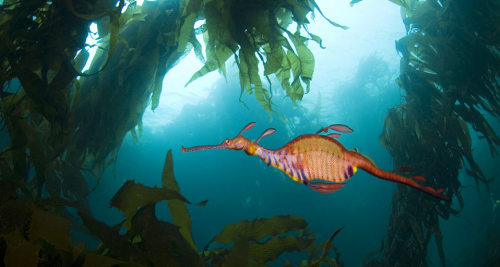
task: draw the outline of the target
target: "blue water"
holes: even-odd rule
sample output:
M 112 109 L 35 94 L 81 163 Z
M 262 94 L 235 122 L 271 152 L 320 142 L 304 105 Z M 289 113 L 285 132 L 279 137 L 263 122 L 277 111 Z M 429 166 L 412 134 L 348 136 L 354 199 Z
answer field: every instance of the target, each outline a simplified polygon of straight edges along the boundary
M 329 27 L 314 28 L 325 22 L 320 19 L 311 24 L 310 30 L 322 36 L 327 49 L 319 49 L 315 44 L 310 45 L 316 58 L 316 66 L 310 94 L 305 96 L 300 106 L 294 107 L 289 99 L 284 96 L 277 81 L 273 83 L 273 107 L 288 123 L 283 122 L 275 114 L 272 121 L 252 95 L 243 94 L 244 105 L 239 102 L 240 93 L 239 82 L 234 65 L 228 64 L 228 83 L 221 78 L 206 88 L 214 87 L 207 98 L 194 105 L 185 105 L 179 116 L 164 118 L 172 123 L 162 126 L 146 125 L 138 144 L 128 135 L 119 151 L 116 163 L 105 172 L 104 177 L 89 199 L 94 215 L 112 225 L 122 221 L 122 213 L 108 205 L 110 199 L 125 181 L 131 179 L 149 186 L 159 186 L 166 152 L 172 148 L 175 174 L 182 193 L 193 202 L 209 199 L 205 207 L 189 206 L 194 240 L 200 249 L 226 225 L 239 221 L 279 215 L 295 215 L 303 217 L 320 240 L 326 240 L 339 227 L 346 226 L 333 242 L 346 266 L 359 266 L 368 254 L 379 249 L 388 228 L 392 205 L 392 196 L 397 184 L 379 179 L 360 171 L 339 191 L 329 194 L 321 194 L 293 181 L 280 171 L 241 151 L 218 150 L 182 153 L 179 147 L 221 143 L 224 139 L 234 137 L 249 121 L 258 123 L 243 135 L 254 140 L 268 127 L 276 128 L 276 133 L 263 139 L 260 144 L 269 148 L 279 148 L 300 134 L 313 133 L 322 127 L 337 123 L 349 125 L 355 132 L 342 135 L 338 140 L 348 149 L 357 148 L 361 153 L 371 158 L 381 169 L 394 170 L 392 158 L 379 141 L 387 110 L 401 103 L 404 93 L 395 83 L 399 68 L 399 57 L 394 50 L 394 41 L 405 34 L 398 7 L 390 2 L 366 1 L 361 5 L 349 9 L 348 2 L 338 6 L 325 1 L 318 1 L 325 14 L 351 26 L 347 32 Z M 500 208 L 492 204 L 500 198 L 498 180 L 491 183 L 491 196 L 482 184 L 479 195 L 473 179 L 462 172 L 460 176 L 465 205 L 460 215 L 441 222 L 445 252 L 449 266 L 468 266 L 475 263 L 470 259 L 479 259 L 491 224 L 500 218 Z M 498 177 L 498 158 L 492 160 L 487 145 L 472 133 L 474 154 L 487 177 Z M 440 265 L 435 245 L 432 240 L 428 248 L 430 265 Z M 170 221 L 169 210 L 163 201 L 157 207 L 160 219 Z M 162 91 L 180 92 L 182 88 L 167 85 Z M 145 116 L 155 116 L 156 121 L 160 115 L 146 112 Z M 497 134 L 500 126 L 496 123 Z M 292 258 L 301 256 L 285 255 Z
M 172 149 L 175 175 L 182 192 L 192 202 L 208 199 L 206 207 L 189 206 L 192 222 L 192 230 L 195 243 L 201 249 L 226 225 L 239 221 L 281 215 L 296 215 L 304 218 L 319 240 L 325 240 L 339 227 L 346 226 L 334 241 L 346 266 L 359 266 L 368 254 L 379 249 L 389 224 L 392 196 L 397 184 L 378 179 L 360 170 L 340 191 L 329 194 L 321 194 L 291 180 L 282 172 L 263 163 L 256 157 L 249 157 L 243 151 L 217 150 L 182 153 L 179 147 L 221 143 L 224 139 L 234 137 L 248 122 L 258 122 L 253 128 L 243 134 L 250 139 L 256 139 L 266 128 L 273 127 L 277 132 L 261 140 L 261 145 L 270 148 L 279 148 L 300 134 L 312 133 L 324 126 L 335 123 L 347 124 L 354 129 L 353 133 L 343 134 L 339 140 L 348 149 L 358 148 L 360 152 L 373 159 L 379 167 L 390 170 L 394 168 L 391 157 L 378 141 L 387 110 L 401 102 L 401 91 L 390 81 L 384 91 L 360 98 L 360 94 L 366 94 L 366 81 L 349 82 L 335 87 L 343 101 L 338 101 L 333 109 L 337 111 L 326 124 L 302 107 L 293 107 L 287 98 L 278 95 L 273 97 L 274 107 L 289 123 L 284 122 L 274 117 L 273 122 L 252 96 L 244 95 L 245 106 L 238 101 L 240 89 L 236 77 L 230 77 L 229 85 L 221 79 L 207 98 L 196 105 L 186 105 L 179 116 L 162 129 L 146 127 L 139 143 L 135 143 L 129 135 L 124 141 L 115 164 L 107 170 L 102 181 L 89 198 L 94 215 L 112 225 L 123 220 L 120 212 L 105 205 L 124 182 L 129 179 L 151 186 L 160 186 L 162 169 L 167 150 Z M 442 222 L 445 252 L 450 266 L 460 266 L 469 259 L 463 254 L 465 250 L 474 258 L 480 254 L 480 248 L 487 235 L 487 228 L 482 226 L 498 219 L 499 211 L 494 209 L 484 187 L 479 195 L 472 179 L 462 173 L 460 178 L 468 188 L 463 189 L 466 206 L 461 215 Z M 486 145 L 475 140 L 475 153 L 487 176 L 493 178 L 496 161 L 490 158 Z M 166 203 L 162 202 L 157 207 L 159 219 L 170 221 L 170 216 Z M 430 242 L 429 249 L 430 265 L 438 265 L 439 261 L 434 243 Z M 289 253 L 282 257 L 299 260 L 305 254 Z M 497 182 L 491 185 L 493 199 L 499 198 Z M 355 86 L 364 85 L 365 89 L 353 90 Z M 280 259 L 275 264 L 280 265 Z

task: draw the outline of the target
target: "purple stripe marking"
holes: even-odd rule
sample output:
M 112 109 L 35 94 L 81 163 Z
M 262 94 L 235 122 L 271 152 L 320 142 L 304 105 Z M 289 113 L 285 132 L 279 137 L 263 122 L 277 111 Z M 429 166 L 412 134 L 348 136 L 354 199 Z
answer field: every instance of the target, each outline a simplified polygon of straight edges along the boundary
M 302 169 L 300 169 L 299 173 L 300 173 L 302 177 L 302 181 L 304 181 L 306 183 L 310 182 L 309 181 L 308 177 L 306 175 Z
M 271 161 L 273 165 L 277 165 L 277 161 L 276 154 L 274 151 L 271 153 Z
M 287 165 L 287 161 L 284 159 L 287 157 L 282 155 L 284 154 L 282 150 L 280 152 L 280 156 L 282 167 L 285 172 L 288 172 L 289 166 Z
M 290 174 L 294 177 L 298 176 L 296 175 L 295 166 L 293 166 L 293 157 L 291 161 L 290 162 L 291 155 L 286 155 L 286 159 L 288 163 L 288 164 L 290 167 Z
M 303 181 L 304 180 L 299 168 L 297 166 L 297 161 L 296 157 L 293 157 L 292 159 L 292 163 L 294 166 L 294 168 L 296 175 L 299 179 L 299 180 Z
M 300 177 L 301 175 L 302 177 L 302 181 L 306 182 L 304 183 L 309 183 L 309 179 L 306 174 L 302 168 L 299 168 Z
M 349 177 L 351 177 L 354 173 L 353 174 L 353 170 L 352 166 L 349 165 L 347 170 L 348 172 Z

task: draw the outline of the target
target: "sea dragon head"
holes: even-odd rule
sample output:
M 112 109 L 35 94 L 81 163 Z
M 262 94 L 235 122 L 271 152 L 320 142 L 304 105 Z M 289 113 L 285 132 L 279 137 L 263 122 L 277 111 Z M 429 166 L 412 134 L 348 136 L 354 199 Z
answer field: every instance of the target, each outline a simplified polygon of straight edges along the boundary
M 221 144 L 217 145 L 205 145 L 192 147 L 188 148 L 182 147 L 181 148 L 183 152 L 189 152 L 201 150 L 218 149 L 244 150 L 247 154 L 251 155 L 255 154 L 259 145 L 256 143 L 263 137 L 269 135 L 275 132 L 275 130 L 271 128 L 264 131 L 260 137 L 254 142 L 242 136 L 242 133 L 252 128 L 255 124 L 255 122 L 251 122 L 244 127 L 235 138 L 229 139 L 224 140 Z

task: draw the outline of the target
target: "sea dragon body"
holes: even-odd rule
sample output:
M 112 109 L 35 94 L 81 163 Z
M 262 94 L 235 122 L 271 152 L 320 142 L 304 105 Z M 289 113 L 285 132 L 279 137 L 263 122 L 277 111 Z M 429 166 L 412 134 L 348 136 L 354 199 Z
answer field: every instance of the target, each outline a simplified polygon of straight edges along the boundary
M 302 183 L 314 190 L 321 193 L 328 193 L 336 191 L 345 185 L 345 182 L 353 176 L 359 168 L 379 178 L 405 184 L 441 199 L 448 200 L 446 196 L 442 195 L 443 190 L 421 185 L 417 181 L 425 182 L 425 178 L 421 176 L 406 177 L 396 174 L 396 172 L 409 171 L 409 168 L 401 168 L 391 172 L 385 171 L 376 167 L 372 161 L 355 150 L 351 151 L 345 149 L 343 145 L 333 138 L 340 137 L 340 134 L 319 135 L 323 132 L 328 132 L 328 130 L 335 130 L 341 132 L 353 132 L 350 128 L 344 125 L 336 124 L 321 129 L 315 134 L 309 134 L 301 135 L 279 149 L 268 149 L 257 144 L 263 136 L 268 136 L 276 131 L 272 128 L 265 130 L 259 138 L 254 142 L 240 135 L 245 131 L 253 127 L 256 123 L 249 123 L 234 139 L 227 139 L 219 145 L 207 145 L 188 148 L 182 147 L 182 152 L 187 152 L 211 149 L 224 149 L 243 150 L 249 155 L 255 155 L 262 159 L 265 163 L 281 170 L 298 183 Z

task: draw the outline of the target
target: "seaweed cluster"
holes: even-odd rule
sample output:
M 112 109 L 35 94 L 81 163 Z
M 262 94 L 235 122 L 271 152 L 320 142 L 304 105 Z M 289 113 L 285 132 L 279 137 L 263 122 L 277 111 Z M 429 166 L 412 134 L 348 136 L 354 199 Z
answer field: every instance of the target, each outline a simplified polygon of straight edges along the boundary
M 63 265 L 169 265 L 200 266 L 205 261 L 213 265 L 229 264 L 234 260 L 242 263 L 250 257 L 250 264 L 262 264 L 274 259 L 286 251 L 308 250 L 310 257 L 303 265 L 336 260 L 326 256 L 331 241 L 317 246 L 312 235 L 306 235 L 306 222 L 299 217 L 286 216 L 247 222 L 255 235 L 225 232 L 214 238 L 214 243 L 226 244 L 224 240 L 236 240 L 231 249 L 228 244 L 225 249 L 206 249 L 200 256 L 191 236 L 191 220 L 185 204 L 190 202 L 181 195 L 173 175 L 171 153 L 167 155 L 161 188 L 152 188 L 130 181 L 126 182 L 111 200 L 111 205 L 122 211 L 125 219 L 122 223 L 111 227 L 97 220 L 91 215 L 87 200 L 91 183 L 98 185 L 102 171 L 112 163 L 125 135 L 130 132 L 135 139 L 142 133 L 141 116 L 150 102 L 153 109 L 158 107 L 164 74 L 192 48 L 204 61 L 196 35 L 203 33 L 208 42 L 206 66 L 192 78 L 203 75 L 203 70 L 223 69 L 228 50 L 237 58 L 243 88 L 250 92 L 253 88 L 258 99 L 271 112 L 269 92 L 261 86 L 257 66 L 259 59 L 266 65 L 266 76 L 279 71 L 287 78 L 293 70 L 294 80 L 288 91 L 293 100 L 298 100 L 304 95 L 300 79 L 308 85 L 314 68 L 314 58 L 305 43 L 308 38 L 321 43 L 320 38 L 312 34 L 307 38 L 300 35 L 300 29 L 308 23 L 306 16 L 318 6 L 312 0 L 269 1 L 147 1 L 140 7 L 135 2 L 100 0 L 96 1 L 76 0 L 53 1 L 35 0 L 19 1 L 7 0 L 0 7 L 0 106 L 1 110 L 0 193 L 0 262 L 8 266 Z M 97 238 L 102 244 L 95 250 L 87 250 L 84 244 L 71 243 L 70 231 L 87 233 Z M 96 23 L 99 37 L 96 54 L 91 63 L 85 42 L 91 21 Z M 166 199 L 173 218 L 173 224 L 158 220 L 155 214 L 155 203 Z M 292 34 L 285 29 L 292 20 L 298 24 L 297 32 Z M 195 20 L 207 19 L 201 28 L 194 29 Z M 278 222 L 273 232 L 263 232 L 267 226 Z M 313 259 L 322 247 L 326 252 L 318 259 Z M 283 34 L 293 41 L 294 50 Z M 83 71 L 85 64 L 90 64 L 90 69 Z M 302 232 L 298 236 L 293 231 Z
M 225 75 L 226 71 L 225 62 L 233 55 L 238 66 L 241 91 L 240 97 L 243 92 L 254 93 L 256 98 L 264 109 L 271 114 L 273 112 L 271 99 L 273 90 L 264 87 L 259 72 L 259 62 L 264 63 L 264 75 L 271 86 L 269 75 L 275 74 L 286 93 L 294 103 L 302 99 L 303 95 L 309 91 L 315 65 L 314 56 L 307 46 L 307 40 L 316 41 L 321 47 L 321 38 L 307 30 L 308 19 L 307 15 L 316 10 L 323 15 L 314 0 L 275 0 L 271 1 L 216 0 L 204 2 L 201 10 L 207 22 L 195 30 L 203 34 L 207 45 L 205 65 L 193 75 L 188 83 L 208 73 L 217 69 Z M 289 32 L 288 27 L 293 21 L 297 25 L 295 33 Z M 346 27 L 336 23 L 325 17 L 332 25 L 345 29 Z M 301 28 L 307 32 L 306 36 L 301 35 Z M 195 50 L 201 46 L 195 45 Z M 198 50 L 197 55 L 203 54 Z M 302 82 L 306 85 L 306 90 L 303 86 Z
M 149 187 L 129 181 L 125 183 L 110 201 L 111 206 L 122 211 L 125 219 L 117 225 L 109 226 L 95 219 L 86 207 L 60 198 L 45 198 L 34 201 L 3 197 L 0 202 L 0 261 L 7 266 L 166 266 L 263 266 L 268 262 L 276 259 L 285 251 L 306 251 L 310 257 L 299 266 L 319 266 L 322 261 L 338 266 L 343 264 L 336 259 L 328 256 L 332 241 L 342 228 L 336 231 L 328 241 L 318 244 L 311 231 L 306 228 L 307 224 L 302 218 L 294 216 L 278 216 L 271 218 L 238 222 L 224 227 L 199 254 L 191 236 L 191 219 L 186 205 L 191 203 L 181 194 L 174 175 L 172 152 L 168 150 L 162 176 L 162 187 Z M 70 231 L 77 231 L 92 235 L 100 241 L 100 245 L 95 249 L 87 249 L 84 243 L 75 244 L 70 236 Z M 155 213 L 155 204 L 166 199 L 174 224 L 159 220 Z M 208 248 L 213 243 L 228 245 L 221 248 Z M 203 201 L 195 205 L 204 206 L 208 201 Z M 316 257 L 322 249 L 322 255 Z
M 140 7 L 134 2 L 102 0 L 98 1 L 66 0 L 61 2 L 31 0 L 27 1 L 4 1 L 0 8 L 0 100 L 3 140 L 0 155 L 0 168 L 3 178 L 28 186 L 24 193 L 33 195 L 28 198 L 40 198 L 44 193 L 53 196 L 60 196 L 83 202 L 90 189 L 86 177 L 91 176 L 98 182 L 102 171 L 113 162 L 124 137 L 129 131 L 136 140 L 142 131 L 142 114 L 150 102 L 153 110 L 158 106 L 164 74 L 192 48 L 206 65 L 194 75 L 192 80 L 215 68 L 225 72 L 224 62 L 233 54 L 238 64 L 242 89 L 254 93 L 256 97 L 267 111 L 271 112 L 271 91 L 262 86 L 258 69 L 259 60 L 265 67 L 264 75 L 276 74 L 293 101 L 300 100 L 304 92 L 301 80 L 307 84 L 307 92 L 314 68 L 314 58 L 306 43 L 307 39 L 322 43 L 319 37 L 311 33 L 306 38 L 300 34 L 300 29 L 307 29 L 308 15 L 315 9 L 321 12 L 315 2 L 310 0 L 242 1 L 147 1 Z M 97 53 L 91 62 L 87 62 L 89 57 L 85 41 L 91 21 L 96 23 L 99 37 Z M 207 42 L 206 61 L 195 34 L 203 34 Z M 293 34 L 286 29 L 293 20 L 298 26 Z M 204 18 L 206 22 L 196 30 L 193 23 Z M 82 73 L 83 67 L 90 64 L 89 70 Z M 289 83 L 290 73 L 294 76 L 293 82 Z M 341 26 L 329 20 L 334 25 Z
M 60 197 L 85 203 L 89 188 L 86 177 L 93 176 L 98 180 L 101 171 L 111 162 L 126 133 L 139 124 L 141 115 L 150 100 L 153 89 L 149 81 L 164 74 L 165 58 L 178 50 L 170 48 L 176 41 L 162 42 L 156 37 L 177 31 L 175 21 L 180 17 L 178 3 L 157 3 L 146 5 L 139 10 L 130 5 L 125 13 L 121 13 L 125 2 L 105 1 L 57 1 L 28 1 L 6 1 L 0 8 L 0 63 L 0 100 L 2 124 L 2 145 L 0 155 L 0 169 L 2 181 L 19 189 L 21 199 L 39 199 L 45 196 Z M 85 41 L 91 20 L 98 20 L 99 33 L 103 39 L 89 73 L 80 73 L 89 56 L 85 48 Z M 145 38 L 135 40 L 139 35 Z
M 465 168 L 466 173 L 476 181 L 478 189 L 481 184 L 487 185 L 491 180 L 485 177 L 473 156 L 469 126 L 487 141 L 492 155 L 496 154 L 496 146 L 500 145 L 500 140 L 487 119 L 500 119 L 499 52 L 500 42 L 498 28 L 486 25 L 497 25 L 500 18 L 498 1 L 464 1 L 460 0 L 448 1 L 433 0 L 421 1 L 394 1 L 401 6 L 402 17 L 408 34 L 396 43 L 396 47 L 401 56 L 401 71 L 398 81 L 399 86 L 406 91 L 405 102 L 389 111 L 386 118 L 384 130 L 380 138 L 381 142 L 393 155 L 396 166 L 412 166 L 413 172 L 422 174 L 434 186 L 445 189 L 445 193 L 449 198 L 456 197 L 462 209 L 464 204 L 460 192 L 461 186 L 458 176 L 460 169 Z M 380 260 L 367 261 L 364 265 L 395 266 L 427 266 L 427 246 L 432 237 L 436 240 L 442 266 L 446 265 L 439 219 L 448 219 L 451 214 L 458 214 L 460 210 L 453 209 L 450 202 L 440 202 L 400 185 L 393 198 L 393 207 L 388 233 L 381 249 L 382 255 Z

